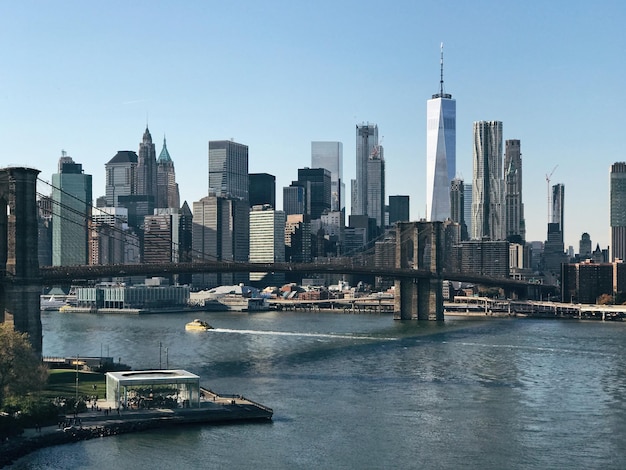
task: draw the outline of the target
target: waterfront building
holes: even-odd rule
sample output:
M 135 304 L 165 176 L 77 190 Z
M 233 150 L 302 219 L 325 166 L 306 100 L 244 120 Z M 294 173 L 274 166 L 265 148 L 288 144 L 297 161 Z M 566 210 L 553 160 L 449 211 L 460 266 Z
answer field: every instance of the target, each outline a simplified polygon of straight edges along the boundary
M 169 208 L 180 209 L 180 204 L 179 187 L 176 182 L 175 169 L 173 161 L 167 149 L 165 136 L 163 142 L 163 147 L 156 162 L 157 184 L 156 199 L 156 208 Z
M 523 243 L 525 240 L 525 229 L 524 208 L 522 200 L 522 164 L 520 140 L 515 139 L 505 140 L 505 158 L 504 162 L 505 182 L 505 209 L 506 239 L 515 243 Z
M 250 238 L 249 261 L 252 263 L 264 263 L 285 262 L 285 235 L 286 219 L 284 211 L 275 210 L 271 205 L 258 205 L 251 208 L 250 215 Z M 250 273 L 250 282 L 256 284 L 260 287 L 271 286 L 283 286 L 285 278 L 284 273 Z
M 137 195 L 137 184 L 136 177 L 138 157 L 134 151 L 123 150 L 118 152 L 110 161 L 105 164 L 106 178 L 106 205 L 112 207 L 117 207 L 121 206 L 119 198 L 123 196 Z
M 368 216 L 376 220 L 376 225 L 381 231 L 385 226 L 385 203 L 386 199 L 385 192 L 385 169 L 384 150 L 381 144 L 374 147 L 367 163 L 367 212 Z
M 561 275 L 561 302 L 588 304 L 596 304 L 599 298 L 603 295 L 613 296 L 614 294 L 626 292 L 626 265 L 621 262 L 615 262 L 611 263 L 603 262 L 597 263 L 589 260 L 579 263 L 563 263 Z
M 388 199 L 389 201 L 389 211 L 388 209 L 389 216 L 388 225 L 391 226 L 398 222 L 408 222 L 410 218 L 410 200 L 408 195 L 390 195 Z
M 156 150 L 150 133 L 147 126 L 143 135 L 142 141 L 139 145 L 137 168 L 137 195 L 145 197 L 149 204 L 148 213 L 151 213 L 157 201 L 157 173 Z
M 611 166 L 610 173 L 610 218 L 611 240 L 611 260 L 619 259 L 623 260 L 626 259 L 626 162 L 616 162 Z
M 193 203 L 192 252 L 193 261 L 232 261 L 247 262 L 249 258 L 249 209 L 247 200 L 220 197 L 214 194 L 210 194 L 199 201 Z M 229 285 L 242 283 L 248 283 L 248 273 L 209 273 L 207 274 L 198 274 L 193 276 L 193 285 L 197 288 L 209 288 L 221 285 Z
M 311 168 L 324 168 L 329 170 L 331 178 L 331 211 L 339 211 L 345 209 L 345 184 L 343 178 L 343 145 L 341 142 L 329 141 L 313 141 L 311 144 Z
M 267 173 L 249 173 L 249 201 L 250 207 L 257 205 L 269 205 L 273 208 L 276 208 L 276 189 L 275 176 Z
M 223 197 L 237 198 L 247 201 L 249 200 L 248 159 L 248 146 L 229 140 L 209 141 L 209 191 L 214 191 L 216 196 Z
M 449 191 L 450 183 L 456 175 L 456 101 L 452 99 L 452 95 L 444 92 L 443 69 L 443 46 L 442 44 L 440 65 L 441 69 L 439 93 L 432 95 L 432 99 L 427 101 L 427 118 L 426 181 L 427 221 L 443 221 L 450 217 L 450 206 Z
M 88 238 L 92 201 L 92 176 L 83 173 L 82 164 L 75 163 L 64 151 L 59 161 L 58 173 L 52 174 L 52 264 L 56 266 L 79 265 L 88 264 Z
M 486 238 L 494 241 L 505 239 L 504 200 L 502 162 L 502 121 L 478 121 L 473 124 L 473 155 L 472 232 L 472 239 L 479 240 Z
M 376 124 L 363 123 L 360 125 L 356 125 L 356 178 L 352 187 L 353 199 L 353 203 L 351 210 L 351 215 L 368 215 L 368 163 L 372 155 L 378 153 L 378 128 Z

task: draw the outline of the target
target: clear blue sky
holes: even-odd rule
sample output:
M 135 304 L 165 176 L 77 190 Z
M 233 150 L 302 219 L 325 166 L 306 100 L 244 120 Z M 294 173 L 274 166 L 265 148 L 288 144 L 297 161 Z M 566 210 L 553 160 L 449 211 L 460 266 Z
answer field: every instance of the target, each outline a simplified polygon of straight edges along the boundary
M 0 5 L 0 135 L 4 165 L 18 164 L 40 168 L 42 178 L 50 180 L 63 149 L 94 178 L 94 198 L 104 194 L 104 165 L 119 150 L 137 150 L 147 121 L 159 153 L 164 134 L 175 165 L 182 198 L 190 203 L 207 194 L 208 140 L 234 139 L 249 146 L 250 172 L 269 172 L 277 176 L 277 194 L 297 176 L 297 168 L 309 166 L 311 140 L 338 140 L 344 143 L 344 178 L 348 186 L 355 173 L 355 124 L 363 122 L 378 123 L 387 165 L 387 194 L 409 194 L 412 219 L 425 216 L 425 157 L 426 101 L 439 87 L 439 44 L 445 43 L 445 88 L 457 101 L 457 170 L 469 182 L 472 174 L 472 122 L 479 120 L 502 120 L 505 139 L 521 139 L 527 240 L 546 240 L 547 205 L 546 175 L 556 167 L 551 182 L 565 184 L 565 242 L 576 249 L 583 231 L 602 247 L 609 246 L 609 167 L 615 161 L 625 161 L 626 1 L 601 1 L 463 1 L 221 1 L 1 1 Z

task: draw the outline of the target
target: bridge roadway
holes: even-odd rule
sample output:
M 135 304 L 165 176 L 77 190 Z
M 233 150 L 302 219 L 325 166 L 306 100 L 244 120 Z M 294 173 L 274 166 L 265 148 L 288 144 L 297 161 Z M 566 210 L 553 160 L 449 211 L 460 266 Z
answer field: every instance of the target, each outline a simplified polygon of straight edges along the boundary
M 435 273 L 427 270 L 402 268 L 377 267 L 349 262 L 313 263 L 249 263 L 241 262 L 209 261 L 185 263 L 102 265 L 52 266 L 39 267 L 41 279 L 44 284 L 66 284 L 76 280 L 91 280 L 108 277 L 121 277 L 139 275 L 149 276 L 215 272 L 276 272 L 310 274 L 343 274 L 376 276 L 397 279 L 434 279 L 438 277 Z M 536 289 L 541 293 L 554 293 L 555 287 L 508 278 L 498 278 L 466 273 L 444 272 L 438 278 L 453 281 L 465 282 L 517 291 L 531 288 Z

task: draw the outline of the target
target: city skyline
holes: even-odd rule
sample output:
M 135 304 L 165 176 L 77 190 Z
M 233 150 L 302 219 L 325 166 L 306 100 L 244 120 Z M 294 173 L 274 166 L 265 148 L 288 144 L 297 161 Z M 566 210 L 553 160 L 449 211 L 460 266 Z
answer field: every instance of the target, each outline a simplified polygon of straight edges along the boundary
M 137 151 L 137 140 L 147 123 L 156 142 L 168 135 L 168 148 L 175 163 L 181 201 L 194 202 L 206 195 L 207 141 L 233 138 L 250 148 L 250 172 L 266 172 L 277 176 L 277 188 L 287 186 L 309 159 L 311 141 L 335 141 L 344 143 L 344 181 L 355 178 L 353 127 L 362 122 L 377 122 L 384 140 L 388 193 L 411 196 L 411 220 L 425 217 L 426 128 L 424 104 L 438 84 L 439 44 L 446 46 L 446 84 L 457 100 L 457 171 L 467 185 L 472 179 L 472 122 L 483 119 L 503 121 L 503 139 L 520 139 L 524 146 L 524 198 L 527 240 L 546 240 L 546 175 L 558 165 L 551 181 L 569 187 L 565 203 L 565 245 L 577 246 L 583 232 L 589 233 L 594 247 L 610 245 L 608 170 L 613 163 L 624 159 L 619 140 L 626 105 L 621 83 L 624 67 L 618 59 L 626 43 L 621 27 L 626 8 L 621 2 L 602 2 L 601 6 L 580 2 L 527 3 L 514 6 L 488 0 L 477 5 L 455 2 L 421 5 L 398 1 L 388 8 L 354 8 L 354 3 L 321 2 L 313 12 L 297 4 L 228 5 L 193 2 L 180 6 L 159 2 L 149 5 L 110 4 L 108 10 L 87 4 L 40 5 L 28 1 L 0 6 L 5 65 L 1 77 L 0 131 L 6 153 L 5 164 L 29 165 L 40 170 L 43 180 L 51 177 L 62 149 L 82 164 L 85 173 L 93 175 L 94 199 L 104 194 L 104 165 L 120 150 Z M 356 46 L 362 42 L 371 48 L 365 61 Z M 355 25 L 369 22 L 377 25 L 366 32 Z M 241 35 L 228 34 L 235 18 Z M 122 25 L 129 22 L 138 26 L 131 34 Z M 489 41 L 489 54 L 476 46 Z M 168 35 L 152 34 L 160 28 L 167 28 Z M 445 17 L 446 22 L 430 22 L 430 18 Z

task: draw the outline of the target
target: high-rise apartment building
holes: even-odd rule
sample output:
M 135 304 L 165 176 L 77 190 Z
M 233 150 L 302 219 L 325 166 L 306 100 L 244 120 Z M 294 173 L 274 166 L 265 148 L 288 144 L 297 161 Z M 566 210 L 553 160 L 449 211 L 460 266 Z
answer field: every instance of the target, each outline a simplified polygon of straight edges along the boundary
M 156 208 L 167 208 L 180 209 L 179 187 L 176 181 L 174 164 L 166 145 L 166 139 L 164 138 L 163 143 L 163 147 L 156 162 L 157 188 L 156 194 L 157 198 L 156 203 Z
M 250 242 L 249 261 L 252 263 L 264 263 L 285 262 L 285 233 L 286 219 L 284 211 L 278 211 L 269 205 L 258 205 L 251 208 L 250 215 Z M 259 287 L 274 286 L 281 286 L 284 282 L 285 278 L 284 273 L 250 273 L 250 281 L 258 283 Z
M 502 159 L 502 121 L 480 121 L 473 124 L 473 161 L 472 226 L 472 238 L 477 240 L 488 239 L 496 241 L 505 239 L 504 202 Z
M 426 216 L 428 221 L 443 221 L 450 217 L 450 204 L 449 193 L 450 183 L 456 175 L 456 101 L 452 99 L 452 95 L 444 92 L 443 69 L 443 44 L 441 50 L 441 65 L 440 88 L 439 93 L 432 95 L 432 99 L 427 101 L 427 146 L 426 157 L 427 163 L 426 180 L 427 202 L 427 212 Z
M 330 171 L 331 179 L 331 211 L 341 211 L 345 206 L 345 184 L 343 178 L 343 145 L 341 142 L 329 141 L 313 141 L 311 144 L 311 168 L 324 168 Z
M 564 230 L 564 184 L 557 184 L 552 186 L 552 193 L 551 216 L 551 222 L 557 225 L 562 237 Z
M 56 266 L 77 265 L 83 265 L 88 264 L 88 240 L 92 201 L 92 176 L 84 173 L 81 164 L 76 163 L 64 153 L 59 162 L 58 173 L 52 174 L 52 264 Z
M 513 139 L 505 141 L 504 179 L 505 177 L 505 209 L 506 237 L 509 241 L 522 244 L 525 240 L 525 231 L 524 208 L 522 200 L 522 166 L 520 140 Z
M 610 218 L 611 240 L 611 253 L 610 260 L 613 261 L 617 259 L 626 260 L 626 162 L 616 162 L 611 166 L 610 173 Z
M 275 176 L 267 173 L 251 173 L 249 176 L 249 201 L 250 207 L 257 205 L 269 205 L 273 208 L 276 208 L 276 189 Z
M 208 179 L 209 187 L 209 191 L 213 190 L 217 196 L 237 198 L 248 201 L 249 197 L 248 162 L 248 146 L 227 140 L 209 142 L 209 175 Z
M 385 203 L 386 199 L 385 192 L 385 168 L 384 151 L 382 145 L 376 145 L 369 158 L 367 165 L 367 215 L 371 218 L 376 220 L 376 226 L 383 229 L 385 225 Z
M 365 123 L 356 126 L 356 176 L 355 183 L 352 188 L 353 200 L 353 204 L 351 210 L 351 215 L 368 215 L 368 163 L 372 155 L 378 152 L 378 127 L 374 124 Z

